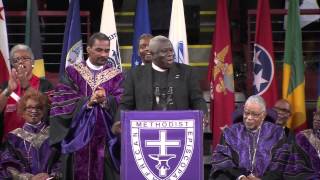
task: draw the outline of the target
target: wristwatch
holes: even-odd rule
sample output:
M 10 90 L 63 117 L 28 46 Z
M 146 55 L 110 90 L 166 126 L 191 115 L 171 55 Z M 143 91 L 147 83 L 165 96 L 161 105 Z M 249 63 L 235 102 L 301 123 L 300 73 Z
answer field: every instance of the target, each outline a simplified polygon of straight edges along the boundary
M 11 94 L 11 92 L 9 92 L 8 88 L 5 88 L 2 92 L 3 95 L 7 97 L 9 97 Z

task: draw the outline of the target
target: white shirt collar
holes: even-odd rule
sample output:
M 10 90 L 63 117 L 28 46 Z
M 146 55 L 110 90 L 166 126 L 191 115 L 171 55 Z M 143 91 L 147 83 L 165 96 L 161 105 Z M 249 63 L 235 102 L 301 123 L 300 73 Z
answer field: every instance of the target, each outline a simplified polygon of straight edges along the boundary
M 90 69 L 95 70 L 100 70 L 104 67 L 103 66 L 99 66 L 93 65 L 89 59 L 89 57 L 86 61 L 86 64 Z
M 39 121 L 37 124 L 33 124 L 26 122 L 26 124 L 30 126 L 35 127 L 39 126 L 42 122 L 43 121 Z
M 167 71 L 167 69 L 163 69 L 156 65 L 152 62 L 152 68 L 155 70 L 159 72 L 163 72 Z

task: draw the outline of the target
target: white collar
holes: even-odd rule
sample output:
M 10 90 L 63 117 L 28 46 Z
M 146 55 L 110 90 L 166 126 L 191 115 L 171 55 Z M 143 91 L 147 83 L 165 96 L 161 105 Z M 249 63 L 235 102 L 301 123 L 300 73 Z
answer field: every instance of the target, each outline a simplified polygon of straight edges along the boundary
M 102 66 L 97 66 L 92 64 L 89 58 L 86 60 L 86 64 L 90 69 L 95 70 L 100 70 L 104 67 Z
M 26 122 L 26 124 L 30 126 L 35 127 L 39 126 L 42 122 L 43 121 L 39 121 L 37 124 L 33 124 Z
M 164 72 L 168 70 L 166 69 L 160 68 L 160 67 L 156 65 L 152 62 L 152 68 L 157 71 L 160 72 Z

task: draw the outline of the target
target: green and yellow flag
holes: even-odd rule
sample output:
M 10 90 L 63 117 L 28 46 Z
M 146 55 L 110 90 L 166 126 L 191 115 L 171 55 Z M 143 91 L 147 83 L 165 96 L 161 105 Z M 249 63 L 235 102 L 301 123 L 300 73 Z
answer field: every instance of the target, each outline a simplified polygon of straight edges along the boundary
M 287 124 L 288 127 L 298 131 L 306 128 L 306 120 L 305 97 L 305 87 L 304 70 L 304 66 L 302 52 L 302 37 L 300 25 L 299 6 L 299 0 L 289 0 L 288 17 L 286 32 L 285 41 L 285 50 L 283 70 L 283 80 L 282 91 L 283 98 L 288 100 L 292 107 L 292 115 L 290 119 Z
M 33 72 L 33 74 L 37 76 L 37 77 L 44 78 L 45 76 L 44 59 L 43 61 L 42 50 L 41 41 L 40 28 L 38 15 L 38 11 L 37 0 L 28 0 L 27 3 L 26 27 L 25 32 L 25 44 L 31 47 L 35 57 Z

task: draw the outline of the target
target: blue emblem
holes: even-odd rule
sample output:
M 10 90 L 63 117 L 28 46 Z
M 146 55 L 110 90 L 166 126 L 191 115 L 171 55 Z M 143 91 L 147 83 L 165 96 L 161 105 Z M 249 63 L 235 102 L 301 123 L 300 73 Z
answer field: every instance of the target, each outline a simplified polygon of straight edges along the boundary
M 107 62 L 108 65 L 116 68 L 121 70 L 120 59 L 119 47 L 118 40 L 116 40 L 116 50 L 111 49 L 110 53 L 110 57 L 109 55 Z
M 179 41 L 178 43 L 177 56 L 177 62 L 180 63 L 184 63 L 184 46 L 183 41 Z
M 253 87 L 253 94 L 260 95 L 261 95 L 267 91 L 272 81 L 274 74 L 274 69 L 273 60 L 268 51 L 262 46 L 258 44 L 255 44 L 254 47 L 253 71 L 254 78 Z

